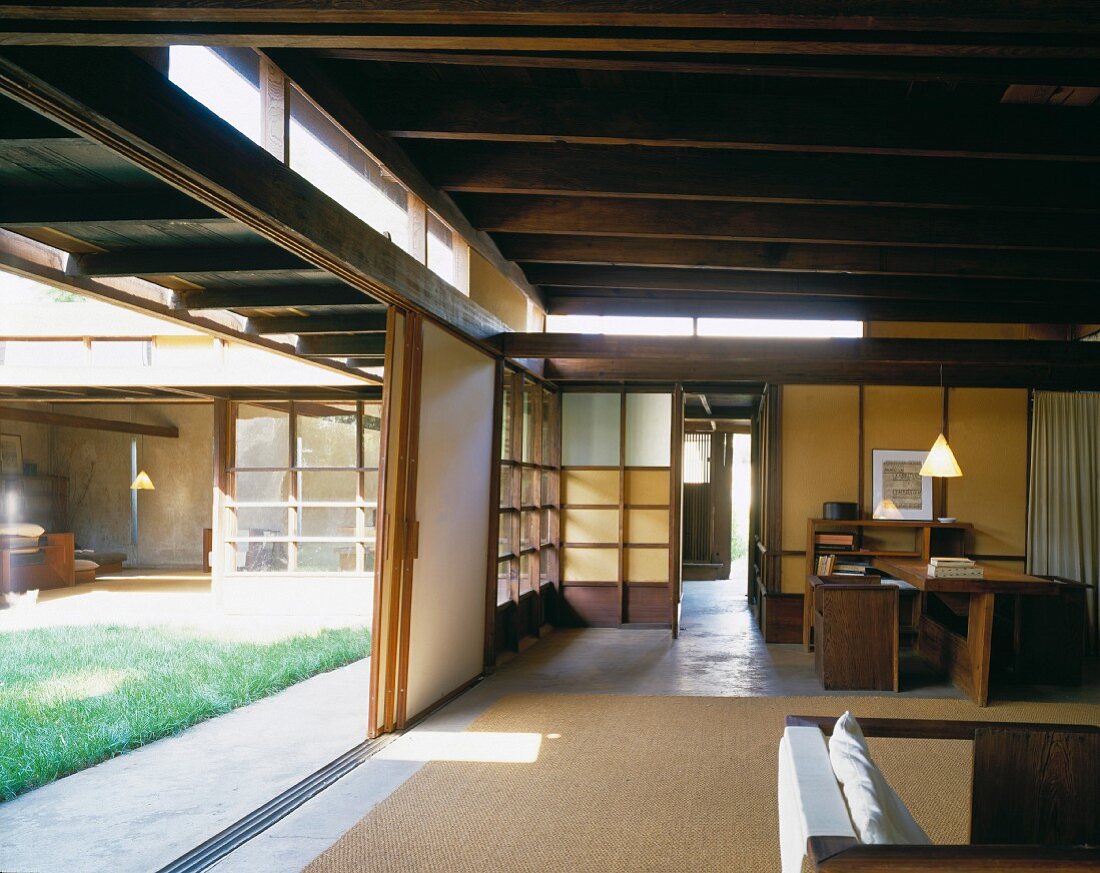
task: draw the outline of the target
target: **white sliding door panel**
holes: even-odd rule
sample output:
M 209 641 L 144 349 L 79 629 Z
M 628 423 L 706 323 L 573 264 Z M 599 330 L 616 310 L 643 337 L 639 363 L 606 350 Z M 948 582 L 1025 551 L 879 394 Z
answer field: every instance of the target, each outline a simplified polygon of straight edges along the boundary
M 406 714 L 412 718 L 482 672 L 483 668 L 489 512 L 496 499 L 490 496 L 491 473 L 495 460 L 492 455 L 495 360 L 430 324 L 423 324 L 423 355 L 416 499 L 416 516 L 419 522 L 419 551 L 413 571 Z

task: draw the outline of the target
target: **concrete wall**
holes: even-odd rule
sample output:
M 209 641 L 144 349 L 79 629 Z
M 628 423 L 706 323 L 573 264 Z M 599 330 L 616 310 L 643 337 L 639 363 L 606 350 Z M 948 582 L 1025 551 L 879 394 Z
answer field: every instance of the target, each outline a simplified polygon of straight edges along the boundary
M 212 407 L 206 404 L 56 405 L 53 410 L 70 414 L 179 427 L 180 438 L 137 437 L 139 466 L 149 474 L 157 490 L 138 492 L 138 538 L 135 544 L 131 536 L 131 434 L 63 427 L 52 428 L 53 472 L 69 477 L 71 523 L 79 547 L 126 552 L 130 567 L 198 568 L 202 562 L 202 529 L 211 526 L 212 452 Z

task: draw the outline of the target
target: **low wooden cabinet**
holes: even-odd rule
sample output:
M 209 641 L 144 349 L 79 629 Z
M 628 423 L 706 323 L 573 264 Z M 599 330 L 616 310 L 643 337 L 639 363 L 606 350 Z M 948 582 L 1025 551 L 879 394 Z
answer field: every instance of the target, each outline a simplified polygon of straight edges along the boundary
M 899 687 L 899 591 L 896 586 L 880 584 L 879 577 L 870 575 L 864 582 L 849 576 L 810 576 L 815 632 L 815 670 L 826 690 L 882 690 L 897 691 Z

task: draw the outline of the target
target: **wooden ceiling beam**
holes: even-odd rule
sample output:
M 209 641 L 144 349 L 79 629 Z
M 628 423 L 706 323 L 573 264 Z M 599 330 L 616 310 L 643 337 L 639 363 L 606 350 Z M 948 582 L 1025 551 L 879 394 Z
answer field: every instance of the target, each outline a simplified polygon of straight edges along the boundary
M 988 84 L 1012 83 L 1061 86 L 1088 86 L 1100 83 L 1100 73 L 1092 62 L 1079 60 L 900 58 L 771 57 L 758 55 L 731 56 L 725 55 L 710 59 L 675 54 L 638 57 L 604 54 L 491 53 L 487 52 L 345 48 L 316 48 L 314 55 L 322 58 L 377 63 L 394 63 L 534 69 L 553 69 L 703 75 L 767 77 L 800 77 L 889 81 Z
M 317 267 L 378 300 L 415 310 L 476 340 L 507 329 L 505 322 L 456 291 L 452 286 L 255 143 L 224 122 L 135 55 L 118 50 L 4 48 L 0 53 L 0 91 L 116 152 L 143 169 Z
M 35 423 L 55 426 L 99 430 L 154 437 L 179 438 L 179 432 L 177 426 L 165 426 L 63 414 L 11 407 L 0 407 L 0 421 L 8 420 Z
M 725 293 L 717 292 L 702 294 L 660 291 L 646 292 L 635 289 L 563 288 L 544 286 L 550 315 L 681 316 L 786 319 L 838 319 L 842 320 L 995 323 L 1030 323 L 1049 320 L 1074 323 L 1080 318 L 1100 311 L 1100 304 L 1095 300 L 1069 304 L 1058 304 L 1056 311 L 1035 303 L 939 301 L 823 296 L 810 293 L 784 294 Z
M 671 150 L 565 144 L 408 140 L 403 146 L 436 186 L 452 192 L 613 195 L 695 200 L 764 201 L 811 204 L 954 206 L 1042 210 L 1067 209 L 1097 211 L 1095 191 L 1100 190 L 1100 165 L 1087 163 L 1064 164 L 1055 174 L 1043 163 L 1031 161 L 983 161 L 978 167 L 971 160 L 885 156 L 800 154 L 762 151 Z
M 355 334 L 385 332 L 387 328 L 387 313 L 384 311 L 370 314 L 350 313 L 345 315 L 315 316 L 278 316 L 249 318 L 248 328 L 262 335 L 294 334 L 299 335 Z
M 631 236 L 661 238 L 673 237 L 788 242 L 834 242 L 917 246 L 1100 251 L 1100 241 L 1094 219 L 1059 213 L 1039 217 L 1026 213 L 871 207 L 743 203 L 573 196 L 463 194 L 458 201 L 475 225 L 491 232 Z
M 7 189 L 0 197 L 0 226 L 11 228 L 52 226 L 73 223 L 146 222 L 150 224 L 214 219 L 224 224 L 226 220 L 212 209 L 173 189 L 162 188 L 148 191 L 32 191 Z
M 693 94 L 688 98 L 680 92 L 515 88 L 477 88 L 436 82 L 380 88 L 368 80 L 344 76 L 340 81 L 376 129 L 395 137 L 412 138 L 626 145 L 956 157 L 973 157 L 1100 161 L 1100 122 L 1095 113 L 1071 112 L 1056 106 L 1002 104 L 961 109 L 949 104 L 915 101 L 834 101 L 769 95 Z
M 1031 280 L 1004 280 L 962 277 L 929 277 L 826 274 L 791 272 L 589 265 L 585 264 L 526 264 L 525 269 L 531 281 L 544 286 L 608 289 L 609 295 L 625 291 L 739 292 L 747 295 L 802 294 L 857 300 L 866 298 L 937 303 L 972 302 L 989 306 L 1005 302 L 1023 303 L 1039 307 L 1064 303 L 1100 303 L 1100 282 L 1047 282 Z
M 43 3 L 39 0 L 8 0 L 0 4 L 0 18 L 16 21 L 96 21 L 147 22 L 162 30 L 176 23 L 299 25 L 312 23 L 343 24 L 529 25 L 603 27 L 652 27 L 839 30 L 848 31 L 929 31 L 1075 35 L 1100 32 L 1100 15 L 1093 4 L 1080 0 L 1019 0 L 1011 4 L 960 4 L 946 0 L 935 0 L 914 4 L 899 0 L 849 0 L 843 4 L 822 0 L 799 0 L 795 4 L 769 0 L 738 4 L 734 9 L 721 0 L 694 0 L 689 5 L 677 0 L 548 0 L 544 2 L 518 3 L 507 0 L 367 0 L 351 3 L 341 0 L 272 0 L 259 4 L 228 0 L 100 0 Z
M 298 354 L 308 357 L 384 357 L 386 341 L 385 332 L 377 333 L 341 335 L 307 335 L 299 337 L 296 348 Z
M 270 309 L 315 306 L 363 305 L 371 303 L 371 299 L 355 288 L 340 284 L 305 283 L 298 285 L 237 286 L 181 292 L 178 296 L 178 309 L 194 311 L 233 309 Z
M 499 233 L 495 238 L 506 256 L 519 262 L 609 264 L 647 266 L 681 266 L 760 270 L 883 275 L 964 276 L 998 278 L 1025 278 L 1092 281 L 1100 274 L 1100 256 L 1091 253 L 906 247 L 841 244 L 803 244 L 754 242 L 512 233 Z
M 77 275 L 99 277 L 158 275 L 173 275 L 182 273 L 311 270 L 310 266 L 297 256 L 274 245 L 252 246 L 182 246 L 166 248 L 134 248 L 98 253 L 77 254 L 72 257 L 72 272 Z

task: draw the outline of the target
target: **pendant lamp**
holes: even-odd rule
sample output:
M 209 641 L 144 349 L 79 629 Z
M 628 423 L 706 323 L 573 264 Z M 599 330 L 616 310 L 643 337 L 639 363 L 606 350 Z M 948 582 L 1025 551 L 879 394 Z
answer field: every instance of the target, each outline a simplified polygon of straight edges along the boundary
M 949 478 L 961 477 L 963 473 L 947 441 L 945 434 L 941 431 L 929 452 L 920 471 L 920 475 L 926 477 Z M 943 392 L 943 368 L 941 364 L 940 369 L 940 387 Z M 945 420 L 946 418 L 946 399 L 945 401 Z
M 131 484 L 130 489 L 135 491 L 142 490 L 155 490 L 155 487 L 151 479 L 144 469 L 139 466 L 139 472 Z M 141 456 L 143 460 L 144 434 L 140 438 Z M 133 416 L 131 411 L 131 422 Z

